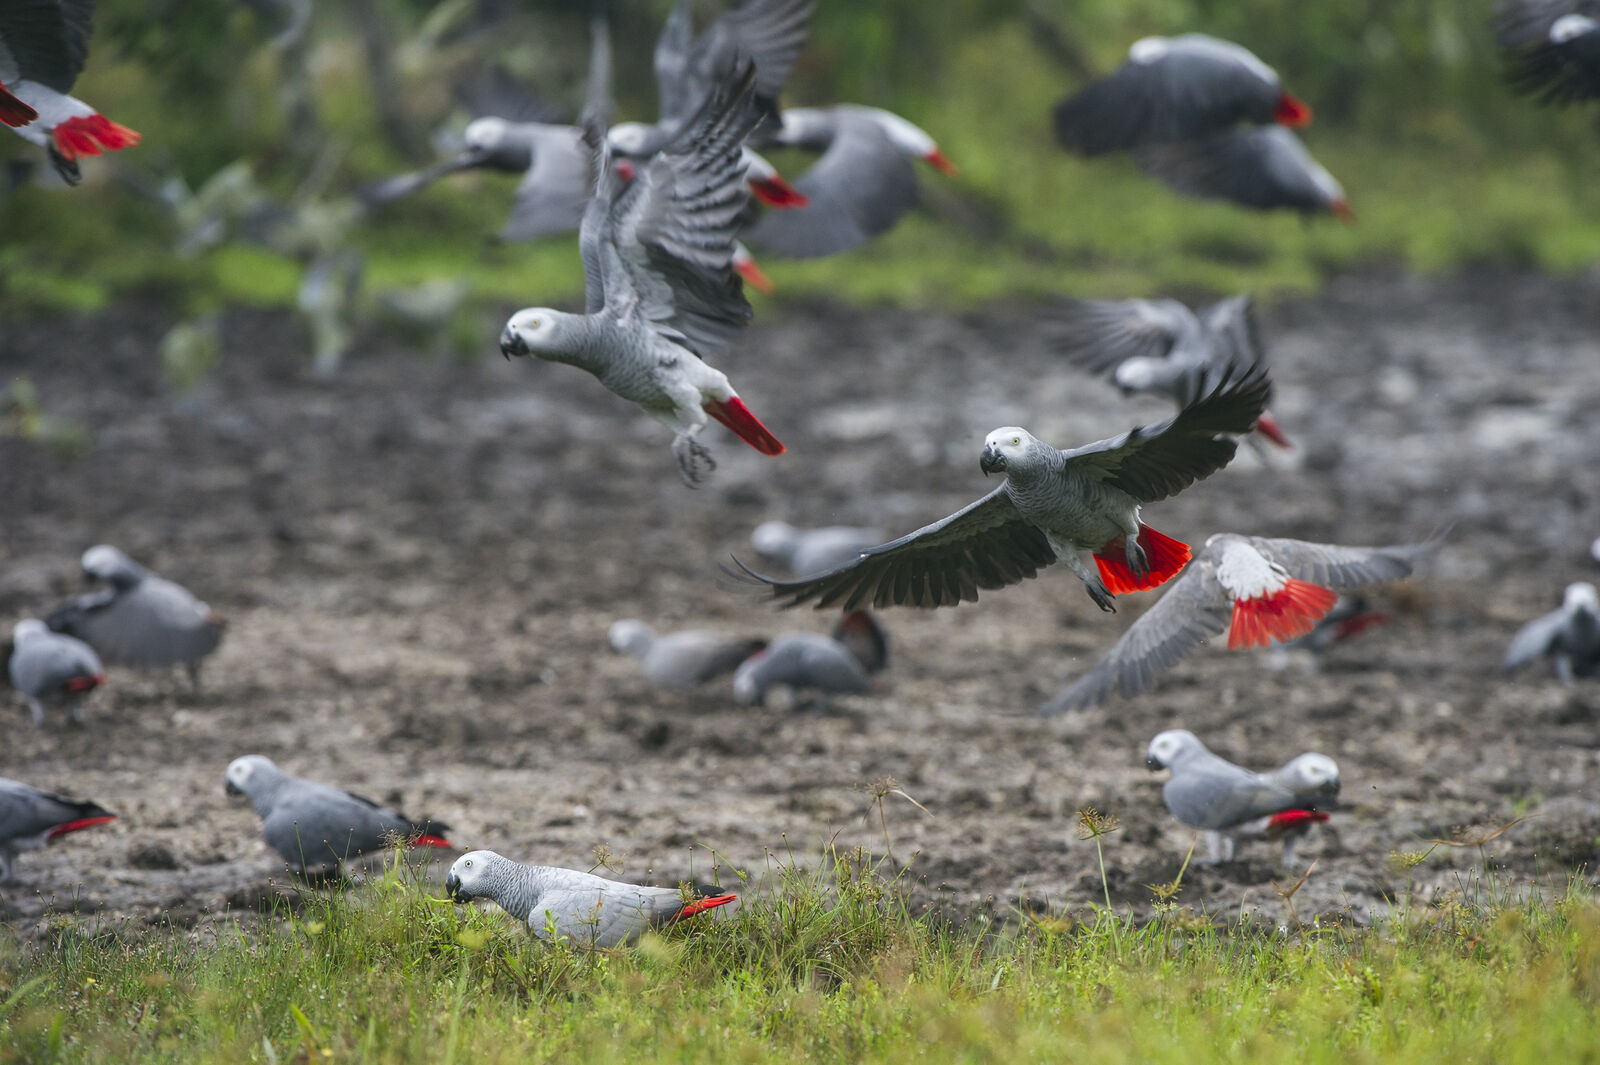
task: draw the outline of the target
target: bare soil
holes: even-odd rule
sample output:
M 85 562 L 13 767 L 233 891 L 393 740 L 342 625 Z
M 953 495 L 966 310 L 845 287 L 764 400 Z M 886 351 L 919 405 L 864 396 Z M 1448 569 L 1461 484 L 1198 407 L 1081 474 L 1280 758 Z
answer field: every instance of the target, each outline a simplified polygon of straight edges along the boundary
M 1356 544 L 1413 540 L 1454 521 L 1447 546 L 1422 577 L 1375 594 L 1394 623 L 1320 657 L 1201 649 L 1141 698 L 1044 721 L 1032 709 L 1091 664 L 1156 595 L 1127 597 L 1118 616 L 1103 615 L 1064 569 L 955 610 L 887 612 L 894 653 L 881 695 L 835 699 L 825 711 L 736 707 L 726 680 L 691 693 L 654 691 L 605 642 L 615 617 L 751 632 L 827 628 L 829 615 L 775 610 L 717 570 L 762 519 L 874 525 L 897 536 L 992 488 L 977 469 L 983 435 L 1014 422 L 1059 445 L 1086 442 L 1168 413 L 1063 365 L 1039 344 L 1038 308 L 1008 305 L 973 315 L 806 307 L 763 316 L 723 367 L 790 453 L 766 459 L 714 427 L 707 438 L 722 466 L 700 492 L 678 483 L 664 430 L 575 370 L 534 362 L 428 360 L 376 339 L 329 382 L 311 376 L 300 331 L 288 316 L 241 312 L 226 318 L 224 366 L 198 393 L 178 397 L 162 383 L 158 343 L 171 319 L 143 309 L 5 327 L 0 374 L 29 376 L 50 412 L 88 425 L 96 443 L 78 460 L 18 437 L 0 439 L 0 618 L 39 614 L 78 588 L 78 553 L 108 541 L 197 592 L 232 623 L 197 692 L 181 674 L 114 672 L 77 730 L 61 716 L 34 730 L 19 702 L 0 743 L 0 774 L 99 800 L 122 819 L 22 858 L 0 911 L 27 938 L 65 913 L 96 923 L 206 928 L 256 910 L 285 880 L 251 810 L 224 797 L 221 772 L 235 755 L 263 752 L 285 767 L 449 822 L 455 842 L 532 861 L 588 867 L 605 844 L 622 876 L 666 882 L 722 864 L 760 876 L 776 861 L 815 862 L 825 846 L 885 848 L 884 827 L 866 785 L 891 776 L 931 814 L 889 795 L 883 820 L 918 907 L 1009 915 L 1020 907 L 1080 908 L 1102 895 L 1094 846 L 1076 838 L 1076 810 L 1091 806 L 1121 820 L 1104 845 L 1113 900 L 1147 913 L 1153 884 L 1172 879 L 1193 836 L 1167 816 L 1142 751 L 1157 730 L 1187 726 L 1227 757 L 1265 769 L 1311 749 L 1339 760 L 1347 805 L 1301 851 L 1317 865 L 1294 902 L 1298 914 L 1365 920 L 1408 895 L 1408 876 L 1390 856 L 1536 814 L 1484 848 L 1441 848 L 1408 875 L 1412 898 L 1456 890 L 1486 864 L 1510 885 L 1558 885 L 1600 854 L 1600 684 L 1562 686 L 1544 671 L 1502 677 L 1497 661 L 1519 623 L 1556 606 L 1565 582 L 1597 577 L 1586 546 L 1600 531 L 1600 281 L 1493 275 L 1434 281 L 1372 275 L 1335 280 L 1322 296 L 1262 308 L 1278 388 L 1272 409 L 1300 449 L 1263 458 L 1244 448 L 1231 468 L 1145 513 L 1151 524 L 1195 544 L 1222 529 Z M 1239 863 L 1187 871 L 1180 902 L 1218 914 L 1282 915 L 1272 848 L 1258 844 Z

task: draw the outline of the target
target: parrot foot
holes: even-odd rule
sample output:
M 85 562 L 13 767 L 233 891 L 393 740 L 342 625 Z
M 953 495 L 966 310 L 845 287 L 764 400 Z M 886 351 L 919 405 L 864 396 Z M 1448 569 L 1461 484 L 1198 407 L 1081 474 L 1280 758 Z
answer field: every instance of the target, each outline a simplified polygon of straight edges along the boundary
M 1145 551 L 1138 541 L 1137 535 L 1125 536 L 1125 552 L 1127 564 L 1135 577 L 1141 579 L 1147 576 L 1150 570 L 1149 560 Z
M 673 453 L 678 462 L 681 477 L 686 486 L 697 489 L 700 485 L 704 474 L 715 470 L 716 464 L 709 450 L 691 434 L 685 433 L 675 437 L 672 446 Z
M 1086 584 L 1087 591 L 1096 604 L 1103 612 L 1117 613 L 1112 597 L 1102 589 L 1090 584 Z

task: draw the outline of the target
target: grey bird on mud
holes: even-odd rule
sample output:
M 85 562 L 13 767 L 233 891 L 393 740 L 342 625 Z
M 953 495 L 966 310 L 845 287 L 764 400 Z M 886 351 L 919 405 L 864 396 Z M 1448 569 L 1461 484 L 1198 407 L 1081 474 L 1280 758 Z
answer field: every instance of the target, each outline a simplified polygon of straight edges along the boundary
M 184 666 L 196 685 L 201 661 L 219 646 L 227 622 L 182 586 L 151 573 L 111 545 L 97 545 L 83 553 L 81 564 L 86 577 L 106 583 L 103 589 L 73 598 L 45 618 L 50 629 L 76 637 L 92 647 L 107 665 L 140 668 Z
M 929 134 L 900 116 L 878 108 L 843 104 L 824 108 L 798 108 L 782 111 L 780 127 L 769 135 L 771 143 L 821 152 L 820 159 L 794 182 L 794 188 L 807 202 L 796 209 L 764 212 L 745 232 L 745 239 L 759 249 L 792 258 L 822 257 L 848 251 L 891 229 L 918 201 L 918 183 L 913 161 L 920 158 L 948 175 L 956 171 Z
M 1513 670 L 1541 657 L 1551 658 L 1557 678 L 1567 684 L 1574 679 L 1600 676 L 1600 596 L 1595 585 L 1587 582 L 1573 582 L 1566 587 L 1561 608 L 1525 624 L 1513 638 L 1502 664 L 1503 670 Z
M 747 577 L 770 587 L 774 598 L 787 606 L 814 600 L 817 608 L 903 605 L 937 607 L 978 599 L 979 589 L 996 589 L 1030 578 L 1059 558 L 1081 581 L 1100 609 L 1114 613 L 1113 595 L 1157 587 L 1178 573 L 1189 559 L 1189 546 L 1152 529 L 1141 520 L 1141 505 L 1167 498 L 1229 464 L 1237 448 L 1233 437 L 1251 431 L 1270 396 L 1270 382 L 1259 367 L 1246 374 L 1227 377 L 1172 419 L 1073 449 L 1057 450 L 1019 427 L 999 428 L 988 434 L 979 460 L 982 472 L 1007 474 L 1001 486 L 956 513 L 901 538 L 865 552 L 854 561 L 827 572 L 787 581 L 764 576 L 733 560 Z M 1090 570 L 1079 555 L 1092 552 L 1099 573 Z
M 1250 296 L 1244 294 L 1217 302 L 1198 314 L 1176 300 L 1066 300 L 1047 317 L 1047 342 L 1074 363 L 1094 373 L 1108 376 L 1125 395 L 1146 392 L 1171 398 L 1180 409 L 1198 400 L 1227 375 L 1240 373 L 1255 365 L 1265 365 L 1264 351 Z M 1293 446 L 1269 413 L 1262 412 L 1254 432 L 1283 448 Z
M 43 622 L 36 619 L 25 619 L 14 626 L 8 665 L 10 683 L 27 701 L 35 726 L 44 725 L 46 704 L 67 704 L 73 722 L 82 725 L 81 698 L 105 682 L 105 676 L 100 659 L 89 645 L 73 637 L 52 632 Z
M 1506 65 L 1506 77 L 1514 90 L 1534 97 L 1540 102 L 1562 106 L 1600 99 L 1600 0 L 1506 0 L 1497 6 L 1493 28 Z
M 751 103 L 755 71 L 746 63 L 737 79 L 712 94 L 684 131 L 626 182 L 609 165 L 609 150 L 602 149 L 598 188 L 586 211 L 580 237 L 586 280 L 586 314 L 576 315 L 543 308 L 526 308 L 511 316 L 500 338 L 500 348 L 507 357 L 527 355 L 570 364 L 593 374 L 613 393 L 633 402 L 674 431 L 672 448 L 683 481 L 694 488 L 715 464 L 697 435 L 713 417 L 765 455 L 779 455 L 785 448 L 748 409 L 723 375 L 700 357 L 723 350 L 752 315 L 731 262 L 738 219 L 747 199 L 741 145 L 758 117 Z
M 806 575 L 823 572 L 847 564 L 883 541 L 883 535 L 879 530 L 852 526 L 831 526 L 816 528 L 801 528 L 784 521 L 772 520 L 760 524 L 751 533 L 750 542 L 753 549 L 767 559 L 778 562 L 795 574 Z
M 1210 862 L 1233 859 L 1236 839 L 1281 839 L 1284 843 L 1283 865 L 1292 865 L 1294 843 L 1313 824 L 1329 821 L 1327 810 L 1336 804 L 1341 784 L 1336 763 L 1322 754 L 1304 754 L 1272 773 L 1255 773 L 1215 755 L 1191 732 L 1179 729 L 1161 732 L 1149 743 L 1145 762 L 1150 771 L 1171 770 L 1171 775 L 1163 788 L 1163 799 L 1170 813 L 1182 824 L 1205 831 Z
M 265 841 L 284 859 L 292 873 L 309 880 L 340 879 L 347 874 L 346 863 L 358 856 L 386 850 L 399 841 L 410 847 L 453 848 L 443 834 L 449 826 L 437 821 L 417 821 L 355 793 L 288 775 L 263 755 L 248 755 L 234 759 L 225 771 L 225 791 L 230 795 L 245 795 L 261 818 Z
M 1134 159 L 1139 168 L 1181 194 L 1202 199 L 1222 199 L 1255 210 L 1291 209 L 1306 215 L 1330 214 L 1352 224 L 1356 220 L 1342 185 L 1309 152 L 1293 132 L 1281 126 L 1238 126 L 1198 139 L 1147 145 L 1135 150 Z
M 137 145 L 141 134 L 109 119 L 69 93 L 86 63 L 93 16 L 93 0 L 12 0 L 0 5 L 0 124 L 11 128 L 20 136 L 45 149 L 59 176 L 71 186 L 82 180 L 78 159 Z
M 527 927 L 536 938 L 565 941 L 577 947 L 610 948 L 628 945 L 648 930 L 661 928 L 686 918 L 736 901 L 737 896 L 712 888 L 660 888 L 630 884 L 567 868 L 521 865 L 491 850 L 475 850 L 456 858 L 444 882 L 451 897 L 460 903 L 487 898 Z
M 767 646 L 767 639 L 755 637 L 738 637 L 706 630 L 686 630 L 658 636 L 648 624 L 636 619 L 619 619 L 610 626 L 609 639 L 613 650 L 637 659 L 644 676 L 652 685 L 667 688 L 688 688 L 733 672 L 741 663 Z
M 10 880 L 18 853 L 39 849 L 62 835 L 111 822 L 117 816 L 97 804 L 43 791 L 13 779 L 0 777 L 0 883 Z
M 1417 561 L 1432 551 L 1437 542 L 1389 547 L 1347 547 L 1280 538 L 1265 538 L 1222 533 L 1213 535 L 1159 601 L 1134 622 L 1106 655 L 1084 676 L 1040 708 L 1046 714 L 1100 704 L 1114 694 L 1130 697 L 1147 689 L 1159 674 L 1210 638 L 1228 630 L 1228 649 L 1261 647 L 1306 635 L 1337 601 L 1336 589 L 1409 577 Z
M 771 689 L 780 686 L 796 692 L 814 692 L 823 695 L 868 693 L 874 690 L 872 675 L 887 666 L 888 648 L 887 637 L 874 617 L 865 610 L 844 614 L 831 635 L 806 632 L 786 632 L 774 638 L 765 649 L 747 658 L 734 673 L 733 688 L 736 701 L 745 706 L 763 702 Z
M 1069 150 L 1088 157 L 1155 143 L 1190 140 L 1217 133 L 1239 123 L 1305 126 L 1311 121 L 1311 108 L 1288 93 L 1276 72 L 1239 44 L 1192 32 L 1174 37 L 1146 37 L 1131 45 L 1126 62 L 1112 74 L 1094 82 L 1056 106 L 1053 118 L 1058 139 Z

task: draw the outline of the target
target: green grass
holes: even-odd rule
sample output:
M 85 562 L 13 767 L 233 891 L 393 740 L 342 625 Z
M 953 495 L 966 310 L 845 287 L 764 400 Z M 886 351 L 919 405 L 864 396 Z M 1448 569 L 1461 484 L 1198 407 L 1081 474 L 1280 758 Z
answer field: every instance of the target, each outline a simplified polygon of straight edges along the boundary
M 85 935 L 67 922 L 41 946 L 0 946 L 0 1062 L 753 1062 L 1030 1061 L 1053 1062 L 1578 1062 L 1600 1054 L 1600 907 L 1578 888 L 1555 900 L 1454 897 L 1424 910 L 1408 909 L 1382 928 L 1219 926 L 1177 907 L 1140 926 L 1095 907 L 1073 916 L 951 926 L 909 916 L 897 883 L 855 855 L 830 857 L 816 874 L 784 868 L 729 922 L 689 922 L 626 952 L 583 952 L 535 942 L 497 912 L 451 906 L 395 875 L 360 892 L 315 899 L 298 915 L 242 923 L 208 944 L 180 933 Z

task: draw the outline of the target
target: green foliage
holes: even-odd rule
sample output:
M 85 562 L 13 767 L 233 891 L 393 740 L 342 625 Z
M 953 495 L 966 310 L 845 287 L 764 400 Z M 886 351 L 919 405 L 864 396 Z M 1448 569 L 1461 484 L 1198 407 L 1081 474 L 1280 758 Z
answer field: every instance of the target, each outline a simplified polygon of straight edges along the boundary
M 494 910 L 457 908 L 396 873 L 360 891 L 317 898 L 300 910 L 208 938 L 178 932 L 88 935 L 69 922 L 35 948 L 0 940 L 0 1062 L 640 1061 L 1000 1061 L 1301 1062 L 1490 1060 L 1508 1063 L 1585 1060 L 1600 1033 L 1600 908 L 1582 889 L 1556 900 L 1450 897 L 1381 928 L 1303 926 L 1291 932 L 1242 923 L 1228 929 L 1176 908 L 1141 926 L 1102 912 L 1091 922 L 1019 918 L 955 929 L 909 914 L 893 877 L 863 855 L 829 855 L 813 873 L 788 865 L 768 870 L 769 890 L 744 885 L 745 904 L 730 920 L 691 920 L 620 952 L 587 952 L 535 941 Z

